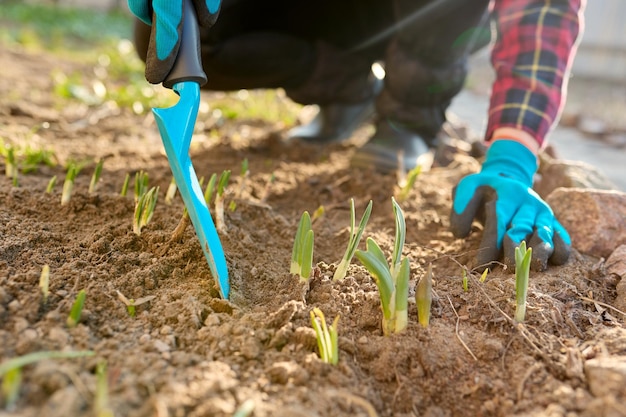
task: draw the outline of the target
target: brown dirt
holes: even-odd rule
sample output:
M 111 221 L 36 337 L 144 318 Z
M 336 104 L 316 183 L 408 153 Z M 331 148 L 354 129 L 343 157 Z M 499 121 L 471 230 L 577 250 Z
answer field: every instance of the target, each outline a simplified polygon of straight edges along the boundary
M 599 354 L 623 354 L 625 334 L 621 315 L 586 300 L 590 298 L 609 305 L 615 300 L 615 280 L 606 275 L 602 261 L 575 252 L 567 265 L 531 275 L 527 321 L 523 326 L 511 322 L 514 309 L 514 278 L 510 272 L 497 267 L 482 284 L 473 273 L 467 293 L 461 286 L 462 266 L 470 267 L 480 236 L 479 224 L 467 240 L 454 239 L 448 229 L 451 186 L 465 174 L 477 168 L 476 161 L 460 152 L 452 165 L 423 173 L 407 201 L 401 203 L 407 219 L 406 255 L 412 260 L 410 290 L 432 262 L 435 276 L 431 327 L 420 328 L 414 301 L 410 302 L 409 325 L 405 334 L 383 337 L 377 288 L 363 266 L 354 259 L 346 279 L 335 283 L 330 278 L 347 244 L 350 197 L 355 197 L 359 218 L 370 198 L 375 206 L 365 233 L 390 252 L 394 236 L 391 197 L 397 190 L 395 176 L 352 171 L 347 164 L 358 140 L 321 150 L 287 146 L 280 140 L 286 127 L 252 119 L 213 125 L 206 114 L 200 115 L 192 159 L 200 176 L 231 169 L 233 176 L 227 201 L 236 201 L 236 211 L 226 211 L 227 232 L 221 236 L 232 283 L 231 301 L 221 300 L 192 228 L 187 228 L 182 243 L 170 239 L 184 209 L 180 198 L 166 206 L 162 194 L 153 219 L 140 237 L 132 233 L 133 199 L 119 195 L 125 174 L 147 170 L 151 184 L 167 189 L 171 176 L 151 114 L 138 116 L 127 110 L 70 103 L 59 109 L 51 95 L 50 67 L 90 71 L 76 63 L 43 54 L 32 55 L 18 50 L 0 50 L 3 80 L 0 86 L 0 135 L 9 141 L 53 148 L 60 161 L 106 158 L 103 177 L 94 196 L 87 193 L 93 162 L 80 173 L 70 204 L 60 206 L 60 185 L 50 194 L 44 193 L 51 176 L 65 177 L 60 165 L 20 177 L 19 187 L 0 177 L 0 361 L 40 350 L 94 350 L 92 358 L 44 361 L 26 367 L 17 408 L 0 416 L 93 416 L 96 364 L 104 358 L 108 363 L 110 404 L 116 416 L 231 416 L 246 400 L 254 401 L 254 416 L 585 416 L 620 415 L 614 400 L 592 396 L 582 363 Z M 316 269 L 306 292 L 289 273 L 291 247 L 298 219 L 304 210 L 312 212 L 323 204 L 326 213 L 314 223 Z M 316 306 L 330 318 L 340 315 L 340 363 L 335 367 L 319 361 L 308 314 Z M 76 328 L 68 329 L 64 322 L 78 290 L 88 292 L 82 320 Z M 44 305 L 37 285 L 43 264 L 50 264 L 50 297 Z M 135 319 L 129 316 L 116 291 L 129 298 L 156 297 L 138 308 Z M 243 159 L 248 157 L 251 174 L 240 195 L 239 167 Z M 276 180 L 270 187 L 266 205 L 257 204 L 274 173 Z

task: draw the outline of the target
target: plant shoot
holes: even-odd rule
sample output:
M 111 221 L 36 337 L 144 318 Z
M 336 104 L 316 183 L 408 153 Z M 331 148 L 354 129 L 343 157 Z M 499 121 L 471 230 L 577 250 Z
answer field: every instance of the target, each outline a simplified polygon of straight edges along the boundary
M 93 194 L 95 192 L 96 188 L 101 176 L 103 167 L 104 159 L 100 158 L 97 163 L 96 165 L 90 181 L 89 189 L 88 190 L 89 194 Z
M 308 281 L 312 269 L 314 238 L 314 233 L 311 227 L 311 219 L 307 210 L 302 215 L 298 225 L 294 242 L 291 261 L 290 273 L 300 276 L 301 281 Z
M 69 328 L 73 328 L 77 326 L 80 320 L 86 296 L 85 290 L 83 288 L 78 294 L 73 304 L 69 315 L 66 321 L 66 323 Z
M 529 281 L 530 264 L 532 257 L 532 248 L 526 248 L 526 242 L 522 241 L 519 246 L 515 248 L 515 275 L 516 279 L 515 283 L 516 297 L 516 304 L 515 319 L 519 324 L 525 320 L 527 293 Z
M 311 321 L 312 326 L 315 332 L 320 357 L 323 362 L 335 365 L 338 363 L 339 356 L 338 343 L 338 327 L 339 315 L 335 318 L 332 325 L 328 326 L 327 325 L 324 314 L 322 312 L 319 308 L 315 307 L 310 313 Z
M 133 231 L 136 235 L 140 236 L 143 228 L 149 223 L 153 216 L 158 198 L 159 187 L 153 187 L 143 194 L 139 196 L 137 203 L 136 203 L 133 221 Z
M 344 279 L 347 274 L 349 265 L 356 251 L 371 213 L 373 203 L 371 199 L 356 229 L 356 219 L 354 199 L 350 200 L 351 213 L 350 236 L 347 248 L 343 257 L 334 273 L 333 280 L 339 280 Z
M 401 259 L 401 254 L 405 239 L 406 229 L 406 223 L 401 209 L 392 196 L 392 201 L 396 227 L 395 242 L 390 264 L 388 264 L 385 256 L 379 246 L 371 237 L 366 240 L 366 251 L 356 251 L 355 255 L 367 269 L 374 279 L 378 287 L 381 300 L 381 307 L 383 314 L 382 324 L 383 334 L 387 336 L 396 333 L 400 333 L 406 328 L 408 320 L 408 285 L 410 273 L 410 262 L 408 258 Z
M 416 285 L 415 296 L 419 322 L 422 327 L 427 328 L 429 324 L 431 311 L 432 299 L 432 280 L 433 276 L 432 269 L 432 264 L 429 264 L 426 275 L 422 277 Z

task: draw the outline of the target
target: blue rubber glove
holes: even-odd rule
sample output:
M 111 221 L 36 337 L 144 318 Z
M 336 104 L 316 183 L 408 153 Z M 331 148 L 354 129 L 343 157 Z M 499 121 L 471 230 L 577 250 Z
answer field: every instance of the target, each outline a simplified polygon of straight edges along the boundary
M 522 144 L 511 140 L 497 140 L 489 148 L 480 173 L 468 175 L 461 180 L 453 191 L 453 206 L 450 221 L 451 232 L 458 238 L 466 237 L 470 232 L 472 223 L 475 218 L 483 223 L 484 229 L 477 260 L 478 266 L 499 260 L 503 251 L 505 264 L 515 266 L 514 250 L 524 239 L 533 250 L 532 269 L 540 271 L 547 269 L 548 262 L 557 265 L 565 264 L 569 256 L 571 244 L 569 234 L 556 219 L 552 210 L 532 188 L 533 176 L 537 169 L 536 156 Z
M 141 20 L 152 27 L 146 62 L 146 78 L 150 83 L 159 84 L 164 80 L 171 70 L 179 49 L 182 28 L 183 0 L 128 0 L 128 5 L 131 12 Z M 222 0 L 191 0 L 197 15 L 199 26 L 208 28 L 214 24 L 218 16 Z

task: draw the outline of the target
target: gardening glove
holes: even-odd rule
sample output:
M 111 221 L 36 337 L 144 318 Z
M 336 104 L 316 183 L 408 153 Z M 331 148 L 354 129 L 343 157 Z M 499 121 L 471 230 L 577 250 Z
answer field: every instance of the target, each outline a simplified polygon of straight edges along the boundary
M 531 266 L 533 270 L 542 271 L 547 268 L 548 260 L 552 264 L 559 265 L 564 264 L 569 257 L 571 241 L 567 231 L 556 219 L 552 210 L 532 188 L 533 176 L 537 169 L 537 160 L 535 155 L 523 145 L 511 140 L 497 140 L 489 147 L 481 171 L 464 177 L 453 190 L 453 205 L 450 221 L 451 232 L 458 238 L 466 237 L 470 232 L 472 221 L 476 218 L 484 224 L 483 234 L 477 259 L 478 265 L 482 265 L 498 260 L 504 251 L 504 263 L 510 266 L 515 265 L 515 249 L 523 240 L 533 249 Z
M 162 83 L 171 70 L 179 50 L 182 28 L 182 21 L 184 0 L 128 0 L 128 6 L 132 13 L 145 23 L 152 26 L 146 61 L 146 78 L 148 82 L 155 84 Z M 197 14 L 198 22 L 201 27 L 209 28 L 215 23 L 221 6 L 221 0 L 191 0 Z

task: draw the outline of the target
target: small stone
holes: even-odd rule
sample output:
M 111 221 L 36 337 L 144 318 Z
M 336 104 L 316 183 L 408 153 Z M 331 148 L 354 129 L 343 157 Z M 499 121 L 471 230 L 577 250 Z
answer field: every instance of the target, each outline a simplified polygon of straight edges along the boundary
M 165 325 L 160 329 L 160 332 L 158 332 L 162 335 L 169 335 L 173 333 L 173 330 L 171 326 Z
M 14 299 L 7 305 L 8 309 L 11 313 L 15 313 L 19 311 L 21 308 L 21 304 L 18 299 Z
M 608 356 L 610 357 L 603 357 L 587 360 L 585 363 L 585 371 L 588 381 L 590 390 L 595 397 L 603 397 L 609 395 L 626 398 L 626 357 Z
M 306 370 L 294 361 L 284 361 L 280 362 L 276 362 L 269 367 L 266 372 L 271 382 L 284 385 L 290 382 L 296 385 L 301 384 L 309 379 L 309 375 Z
M 30 326 L 27 320 L 21 317 L 16 317 L 14 323 L 14 329 L 15 333 L 21 333 Z
M 69 334 L 63 329 L 59 327 L 53 327 L 49 330 L 48 337 L 49 339 L 57 344 L 62 347 L 66 346 L 69 340 Z
M 220 324 L 221 320 L 218 314 L 209 314 L 205 320 L 204 323 L 205 326 L 210 327 L 218 326 Z
M 366 344 L 368 343 L 368 339 L 367 336 L 364 335 L 362 336 L 358 339 L 357 343 L 362 344 Z
M 29 328 L 27 329 L 25 329 L 21 336 L 22 336 L 24 340 L 30 341 L 38 339 L 39 335 L 37 331 L 37 330 Z
M 626 279 L 626 244 L 623 244 L 613 251 L 605 263 L 608 274 L 614 274 L 623 279 L 622 280 Z
M 142 344 L 144 344 L 150 341 L 151 339 L 151 337 L 149 333 L 144 333 L 144 334 L 140 336 L 139 341 Z
M 171 348 L 169 344 L 163 341 L 156 339 L 158 340 L 154 340 L 153 345 L 157 351 L 162 352 L 160 353 L 169 352 Z
M 572 241 L 572 246 L 582 253 L 598 257 L 607 257 L 619 246 L 626 243 L 626 192 L 597 190 L 573 188 L 557 188 L 546 198 L 546 202 L 552 207 L 556 217 L 569 233 Z

